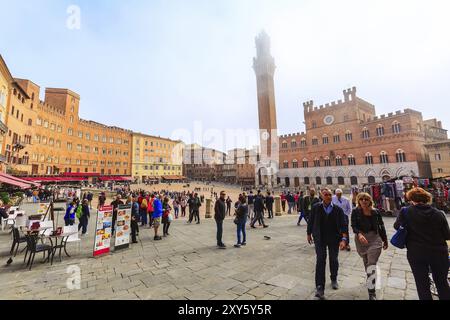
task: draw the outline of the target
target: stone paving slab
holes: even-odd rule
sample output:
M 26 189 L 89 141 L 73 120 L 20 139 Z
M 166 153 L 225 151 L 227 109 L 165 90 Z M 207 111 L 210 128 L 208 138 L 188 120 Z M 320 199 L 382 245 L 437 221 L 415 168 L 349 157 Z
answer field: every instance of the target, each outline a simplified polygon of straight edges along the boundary
M 247 246 L 239 249 L 234 248 L 236 227 L 230 217 L 224 221 L 224 242 L 228 245 L 226 250 L 217 249 L 215 245 L 215 224 L 213 219 L 203 219 L 201 225 L 189 225 L 182 218 L 173 222 L 169 236 L 160 241 L 153 241 L 153 230 L 140 228 L 140 242 L 127 249 L 98 258 L 92 258 L 93 239 L 95 220 L 95 214 L 91 214 L 88 236 L 82 238 L 80 251 L 70 258 L 64 257 L 62 262 L 56 261 L 52 265 L 40 263 L 42 256 L 37 256 L 31 272 L 22 264 L 23 256 L 19 254 L 10 266 L 0 265 L 0 299 L 56 299 L 60 300 L 79 299 L 148 299 L 205 300 L 212 299 L 235 300 L 278 299 L 314 299 L 315 248 L 306 243 L 306 227 L 296 227 L 297 215 L 277 217 L 267 222 L 271 225 L 268 229 L 247 229 Z M 381 276 L 379 298 L 390 300 L 417 300 L 415 284 L 404 250 L 390 248 L 380 256 L 379 268 Z M 365 274 L 362 261 L 354 249 L 354 237 L 351 236 L 352 252 L 340 252 L 339 282 L 341 289 L 336 291 L 326 288 L 326 298 L 334 300 L 367 300 L 367 291 L 365 287 Z M 0 231 L 0 262 L 9 259 L 10 234 Z M 81 272 L 80 289 L 69 288 L 66 283 L 71 275 L 68 271 L 69 266 L 78 266 Z M 394 218 L 384 218 L 389 235 L 393 234 Z M 271 236 L 271 241 L 264 240 L 265 235 Z M 329 265 L 325 276 L 329 280 Z

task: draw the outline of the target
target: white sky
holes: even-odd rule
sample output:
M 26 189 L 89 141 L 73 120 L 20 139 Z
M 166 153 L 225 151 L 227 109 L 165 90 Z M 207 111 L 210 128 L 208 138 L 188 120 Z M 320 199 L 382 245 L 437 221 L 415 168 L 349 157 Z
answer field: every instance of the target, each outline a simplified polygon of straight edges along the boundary
M 374 104 L 379 115 L 409 107 L 422 112 L 425 118 L 438 117 L 449 129 L 450 73 L 450 1 L 442 0 L 421 1 L 291 0 L 189 0 L 128 1 L 108 0 L 88 1 L 24 0 L 17 2 L 0 0 L 1 11 L 9 13 L 1 18 L 0 51 L 14 76 L 28 78 L 43 87 L 67 87 L 82 95 L 80 117 L 150 134 L 171 137 L 174 131 L 184 130 L 193 133 L 196 122 L 205 130 L 250 129 L 258 126 L 255 76 L 252 69 L 252 59 L 255 55 L 254 37 L 264 28 L 271 37 L 273 54 L 277 67 L 275 80 L 278 124 L 280 134 L 304 131 L 302 102 L 312 99 L 318 105 L 342 99 L 342 90 L 354 86 L 358 87 L 358 96 Z M 66 29 L 67 7 L 73 3 L 81 8 L 81 30 Z M 243 146 L 244 141 L 234 141 L 225 147 Z M 209 145 L 223 150 L 224 146 L 217 142 Z

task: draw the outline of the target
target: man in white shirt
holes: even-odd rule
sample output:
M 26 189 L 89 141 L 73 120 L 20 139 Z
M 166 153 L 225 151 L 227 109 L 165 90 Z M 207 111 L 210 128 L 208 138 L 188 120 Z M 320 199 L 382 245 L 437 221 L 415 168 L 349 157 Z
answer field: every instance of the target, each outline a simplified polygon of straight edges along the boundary
M 352 210 L 352 206 L 350 202 L 347 198 L 343 196 L 343 191 L 340 189 L 336 189 L 335 194 L 332 199 L 333 206 L 334 205 L 336 205 L 340 207 L 344 212 L 346 220 L 347 226 L 349 225 L 350 217 Z M 347 243 L 347 248 L 346 246 L 345 250 L 350 251 L 351 249 L 349 243 Z

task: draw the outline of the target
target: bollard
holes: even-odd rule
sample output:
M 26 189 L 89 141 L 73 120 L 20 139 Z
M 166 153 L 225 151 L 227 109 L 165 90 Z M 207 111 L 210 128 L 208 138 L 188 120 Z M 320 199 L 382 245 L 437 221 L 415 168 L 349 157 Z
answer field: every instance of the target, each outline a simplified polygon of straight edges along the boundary
M 275 216 L 280 216 L 282 215 L 281 208 L 281 198 L 280 196 L 276 196 L 275 198 L 274 196 L 275 202 Z
M 212 218 L 211 211 L 211 201 L 213 200 L 209 199 L 206 199 L 206 209 L 205 218 L 207 219 Z

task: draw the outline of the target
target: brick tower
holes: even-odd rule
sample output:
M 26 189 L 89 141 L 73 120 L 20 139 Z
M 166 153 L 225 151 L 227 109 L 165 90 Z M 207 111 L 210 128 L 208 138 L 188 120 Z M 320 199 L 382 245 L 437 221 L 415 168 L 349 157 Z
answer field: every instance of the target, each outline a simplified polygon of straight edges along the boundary
M 260 139 L 260 157 L 257 166 L 257 185 L 266 185 L 270 187 L 274 185 L 278 168 L 278 156 L 279 158 L 275 98 L 274 79 L 274 75 L 276 67 L 274 59 L 271 55 L 270 48 L 270 39 L 266 32 L 262 31 L 256 39 L 257 56 L 253 61 L 253 67 L 256 75 L 257 83 L 258 106 Z

